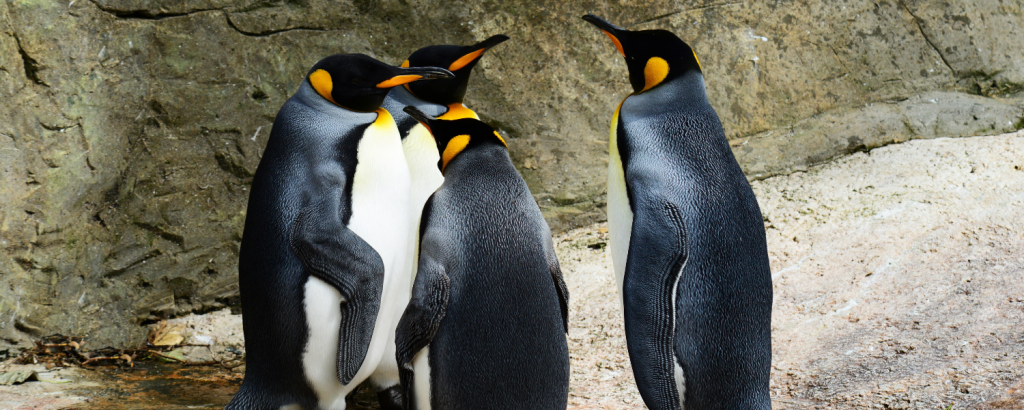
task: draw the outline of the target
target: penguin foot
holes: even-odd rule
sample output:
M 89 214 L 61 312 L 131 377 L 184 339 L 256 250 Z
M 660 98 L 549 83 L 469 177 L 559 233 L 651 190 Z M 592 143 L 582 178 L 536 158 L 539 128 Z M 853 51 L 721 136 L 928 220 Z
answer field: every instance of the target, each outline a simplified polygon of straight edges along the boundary
M 377 392 L 378 400 L 382 410 L 403 410 L 402 392 L 399 384 L 393 386 Z

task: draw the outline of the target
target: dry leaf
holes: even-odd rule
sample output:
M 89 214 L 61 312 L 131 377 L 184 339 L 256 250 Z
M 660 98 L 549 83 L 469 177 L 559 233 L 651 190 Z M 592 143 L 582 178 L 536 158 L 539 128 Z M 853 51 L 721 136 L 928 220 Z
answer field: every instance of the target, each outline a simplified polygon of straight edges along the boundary
M 176 325 L 161 326 L 154 335 L 152 343 L 155 346 L 173 346 L 181 343 L 185 340 L 182 334 L 181 334 L 184 329 L 184 324 L 174 324 Z

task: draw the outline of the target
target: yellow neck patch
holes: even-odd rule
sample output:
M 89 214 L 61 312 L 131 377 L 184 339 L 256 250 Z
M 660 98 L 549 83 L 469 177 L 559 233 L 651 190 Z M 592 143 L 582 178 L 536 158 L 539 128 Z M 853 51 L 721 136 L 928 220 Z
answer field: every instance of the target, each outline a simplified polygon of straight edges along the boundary
M 423 78 L 422 76 L 418 75 L 400 75 L 391 78 L 376 85 L 377 88 L 389 88 L 408 83 Z
M 389 121 L 393 123 L 393 119 L 390 112 L 383 108 L 379 108 L 374 112 L 378 113 L 378 116 L 372 125 L 379 126 L 386 125 Z
M 406 60 L 399 66 L 403 68 L 407 68 L 411 65 L 410 64 L 409 60 Z
M 322 69 L 318 69 L 309 75 L 309 81 L 317 93 L 332 103 L 337 104 L 333 99 L 331 95 L 333 88 L 333 82 L 330 74 L 326 71 Z
M 624 98 L 617 107 L 613 115 L 611 122 L 609 144 L 609 151 L 611 158 L 620 160 L 617 144 L 617 126 L 621 108 L 622 104 L 624 104 L 625 100 Z M 619 164 L 619 165 L 621 169 L 621 164 Z
M 623 48 L 620 41 L 613 35 L 610 33 L 606 31 L 602 30 L 612 41 L 617 50 L 625 57 L 624 49 Z
M 665 60 L 659 57 L 653 57 L 648 60 L 644 69 L 645 85 L 644 89 L 641 92 L 649 90 L 662 82 L 666 78 L 669 71 L 669 65 Z
M 494 131 L 494 134 L 505 147 L 508 148 L 507 143 L 497 131 Z
M 696 54 L 694 50 L 693 52 L 694 58 L 696 61 L 700 70 L 703 71 L 702 64 L 701 64 L 699 59 Z
M 442 173 L 449 162 L 456 156 L 463 151 L 470 141 L 470 137 L 467 133 L 453 137 L 448 143 L 442 155 Z
M 453 72 L 460 69 L 464 67 L 481 56 L 486 50 L 485 47 L 481 49 L 477 50 L 463 56 L 458 59 L 449 66 L 448 69 Z
M 448 106 L 448 111 L 442 115 L 438 117 L 438 119 L 447 120 L 453 120 L 467 118 L 479 119 L 476 113 L 470 109 L 466 107 L 461 103 L 453 103 Z

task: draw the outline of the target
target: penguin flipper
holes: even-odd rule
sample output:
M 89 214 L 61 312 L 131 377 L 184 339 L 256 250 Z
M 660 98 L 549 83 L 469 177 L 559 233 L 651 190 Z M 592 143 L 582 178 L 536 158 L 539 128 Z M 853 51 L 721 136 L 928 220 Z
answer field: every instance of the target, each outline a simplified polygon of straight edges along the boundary
M 549 269 L 557 291 L 559 299 L 565 332 L 568 333 L 568 311 L 569 293 L 566 286 L 554 248 L 550 233 L 546 234 L 545 248 L 546 258 L 548 263 Z
M 628 349 L 638 389 L 648 407 L 662 409 L 681 409 L 681 403 L 674 375 L 676 366 L 674 344 L 675 314 L 674 297 L 678 281 L 688 256 L 687 233 L 682 214 L 678 206 L 668 201 L 636 201 L 633 225 L 623 283 L 625 331 Z
M 416 355 L 432 341 L 446 312 L 450 294 L 450 280 L 441 264 L 427 256 L 421 255 L 411 299 L 400 320 L 396 329 L 396 356 L 400 374 L 400 381 L 403 391 L 404 409 L 412 409 L 414 401 L 413 372 L 413 361 Z
M 322 211 L 331 207 L 311 205 L 302 210 L 293 223 L 290 241 L 291 248 L 303 265 L 311 275 L 335 287 L 342 296 L 337 363 L 337 371 L 340 382 L 344 385 L 350 384 L 365 358 L 373 331 L 383 289 L 384 265 L 381 257 L 368 243 L 351 230 L 340 223 L 335 213 Z

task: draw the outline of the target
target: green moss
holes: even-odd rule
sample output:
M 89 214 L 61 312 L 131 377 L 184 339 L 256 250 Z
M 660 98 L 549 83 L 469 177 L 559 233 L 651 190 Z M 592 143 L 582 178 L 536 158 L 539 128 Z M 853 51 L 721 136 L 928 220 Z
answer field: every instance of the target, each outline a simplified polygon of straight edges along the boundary
M 1023 117 L 1019 119 L 1019 121 L 1015 124 L 1015 128 L 1018 130 L 1024 129 L 1024 117 Z
M 990 73 L 982 70 L 970 70 L 961 75 L 961 79 L 973 79 L 977 81 L 986 81 L 990 80 L 1004 71 L 998 70 Z
M 1011 95 L 1019 93 L 1024 91 L 1024 84 L 1015 82 L 1006 81 L 1001 83 L 997 84 L 996 89 L 998 94 L 1007 95 Z
M 1003 80 L 995 80 L 993 79 L 1004 71 L 1000 70 L 988 72 L 980 70 L 970 70 L 959 77 L 966 82 L 963 85 L 967 87 L 969 91 L 975 94 L 989 97 L 994 96 L 1003 96 L 1016 94 L 1024 91 L 1024 84 L 1016 82 Z

